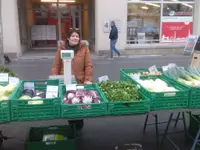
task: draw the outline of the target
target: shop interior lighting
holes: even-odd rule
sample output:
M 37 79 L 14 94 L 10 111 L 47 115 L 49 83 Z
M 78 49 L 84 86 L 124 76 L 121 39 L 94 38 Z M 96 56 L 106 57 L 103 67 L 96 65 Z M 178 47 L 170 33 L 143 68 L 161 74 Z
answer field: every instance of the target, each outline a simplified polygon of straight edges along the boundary
M 160 7 L 160 5 L 151 3 L 146 3 L 144 4 L 156 7 Z
M 150 9 L 148 7 L 144 6 L 140 7 L 143 9 L 147 9 L 145 10 Z
M 192 8 L 194 7 L 190 5 L 183 2 L 181 2 L 178 0 L 171 0 L 174 2 L 178 2 L 185 6 Z
M 76 0 L 60 0 L 57 2 L 61 2 L 68 3 L 66 2 L 72 3 L 76 2 L 74 1 Z M 58 1 L 56 0 L 41 0 L 41 2 L 54 2 L 54 3 Z

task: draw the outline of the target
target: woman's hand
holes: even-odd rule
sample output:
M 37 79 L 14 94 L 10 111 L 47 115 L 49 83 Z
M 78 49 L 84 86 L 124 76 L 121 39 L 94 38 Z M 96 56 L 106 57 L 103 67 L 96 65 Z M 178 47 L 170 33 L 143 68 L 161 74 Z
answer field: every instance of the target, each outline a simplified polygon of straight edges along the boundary
M 85 81 L 84 84 L 92 84 L 92 82 L 90 81 Z

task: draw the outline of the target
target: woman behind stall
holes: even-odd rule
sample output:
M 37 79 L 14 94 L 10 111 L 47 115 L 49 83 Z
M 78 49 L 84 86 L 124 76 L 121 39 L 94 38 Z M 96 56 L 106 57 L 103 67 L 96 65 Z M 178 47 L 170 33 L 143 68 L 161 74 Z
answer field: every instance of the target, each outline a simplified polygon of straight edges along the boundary
M 52 75 L 63 75 L 64 70 L 63 69 L 63 62 L 60 54 L 61 50 L 73 50 L 74 52 L 74 57 L 72 60 L 72 74 L 75 78 L 77 83 L 80 84 L 91 84 L 93 80 L 92 62 L 90 53 L 89 49 L 85 44 L 80 41 L 80 33 L 78 29 L 70 29 L 70 30 L 67 37 L 66 43 L 62 43 L 58 49 L 56 53 L 56 54 L 52 68 Z M 76 120 L 74 121 L 69 121 L 70 124 L 74 124 L 75 122 L 77 130 L 78 129 L 81 129 L 83 126 L 83 120 Z

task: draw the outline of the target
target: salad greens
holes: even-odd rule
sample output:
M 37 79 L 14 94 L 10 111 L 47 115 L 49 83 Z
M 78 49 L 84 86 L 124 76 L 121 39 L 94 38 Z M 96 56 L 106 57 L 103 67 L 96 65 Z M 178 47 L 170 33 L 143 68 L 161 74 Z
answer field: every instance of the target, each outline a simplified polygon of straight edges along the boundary
M 113 81 L 111 82 L 102 82 L 98 84 L 100 88 L 104 94 L 108 101 L 112 102 L 129 101 L 135 100 L 139 100 L 141 99 L 140 92 L 139 94 L 138 90 L 134 84 L 130 82 L 125 82 Z

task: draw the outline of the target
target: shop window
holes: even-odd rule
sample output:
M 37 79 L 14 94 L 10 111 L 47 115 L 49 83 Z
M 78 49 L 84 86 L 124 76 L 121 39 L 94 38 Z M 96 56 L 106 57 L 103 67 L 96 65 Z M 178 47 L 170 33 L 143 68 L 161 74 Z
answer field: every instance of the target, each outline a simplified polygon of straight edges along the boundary
M 182 3 L 178 2 L 180 3 L 164 3 L 163 6 L 163 15 L 161 21 L 162 28 L 161 35 L 161 42 L 166 43 L 184 43 L 186 42 L 189 35 L 192 34 L 192 22 L 193 16 L 192 18 L 193 12 L 193 4 L 191 3 Z
M 160 15 L 161 17 L 160 8 L 160 4 L 156 3 L 151 3 L 147 2 L 149 3 L 128 3 L 128 13 L 127 32 L 127 44 L 140 44 L 155 43 L 159 43 L 160 37 Z

